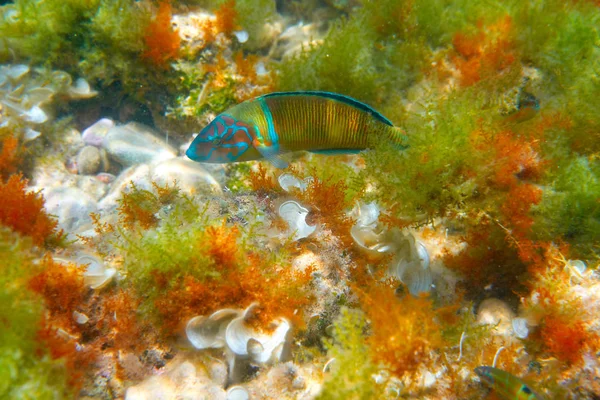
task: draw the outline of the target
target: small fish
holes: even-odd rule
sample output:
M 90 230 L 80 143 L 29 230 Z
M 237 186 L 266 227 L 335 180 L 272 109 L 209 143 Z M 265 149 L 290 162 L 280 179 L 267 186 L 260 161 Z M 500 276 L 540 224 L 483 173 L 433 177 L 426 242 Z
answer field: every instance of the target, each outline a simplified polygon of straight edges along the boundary
M 265 158 L 278 168 L 285 168 L 289 164 L 279 156 L 284 153 L 303 150 L 324 154 L 345 154 L 357 153 L 369 147 L 376 140 L 389 140 L 400 149 L 407 148 L 407 137 L 403 130 L 394 126 L 389 120 L 369 106 L 354 99 L 343 95 L 327 92 L 280 92 L 265 95 L 239 104 L 219 115 L 197 135 L 187 150 L 186 155 L 194 161 L 209 163 L 224 163 L 256 160 Z
M 479 376 L 481 380 L 490 386 L 501 399 L 510 400 L 543 400 L 544 398 L 533 391 L 530 385 L 529 385 L 519 378 L 505 371 L 489 366 L 482 366 L 475 368 L 474 372 Z
M 523 91 L 519 95 L 515 111 L 508 116 L 508 121 L 518 123 L 526 121 L 531 119 L 538 113 L 540 109 L 540 105 L 539 101 L 535 96 L 530 93 Z

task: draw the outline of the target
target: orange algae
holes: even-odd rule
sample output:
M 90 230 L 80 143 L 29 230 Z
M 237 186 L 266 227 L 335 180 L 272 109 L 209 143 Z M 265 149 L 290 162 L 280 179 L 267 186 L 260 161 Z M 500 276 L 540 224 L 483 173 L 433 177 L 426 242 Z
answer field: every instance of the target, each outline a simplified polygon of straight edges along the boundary
M 577 295 L 571 290 L 571 276 L 567 266 L 567 260 L 563 254 L 567 250 L 549 243 L 544 246 L 539 246 L 540 258 L 530 269 L 532 277 L 529 283 L 531 290 L 530 295 L 523 299 L 524 310 L 529 319 L 536 322 L 538 327 L 531 339 L 541 346 L 538 350 L 542 352 L 547 356 L 551 356 L 569 364 L 579 364 L 583 362 L 584 353 L 588 350 L 597 351 L 600 344 L 600 336 L 590 328 L 590 323 L 596 317 L 587 310 L 585 305 Z
M 237 227 L 227 228 L 224 220 L 222 225 L 218 227 L 212 226 L 208 227 L 206 232 L 209 238 L 208 249 L 208 255 L 213 261 L 217 265 L 228 270 L 234 267 L 238 261 L 238 246 L 237 242 L 239 238 L 239 231 Z
M 215 25 L 217 32 L 221 32 L 229 36 L 239 27 L 237 23 L 238 14 L 235 8 L 236 4 L 236 0 L 228 0 L 222 4 L 215 12 L 216 20 Z
M 22 178 L 22 175 L 11 175 L 7 182 L 0 182 L 0 223 L 8 227 L 21 234 L 31 237 L 35 245 L 44 245 L 54 234 L 59 240 L 62 236 L 62 232 L 57 232 L 57 221 L 44 212 L 44 199 L 39 193 L 27 192 L 27 180 Z
M 157 14 L 153 21 L 147 26 L 144 40 L 147 50 L 143 53 L 143 57 L 153 62 L 156 66 L 164 67 L 167 62 L 178 57 L 180 51 L 181 39 L 177 30 L 173 28 L 171 23 L 172 11 L 170 1 L 161 1 L 159 7 Z
M 431 300 L 426 297 L 416 297 L 407 295 L 399 299 L 395 293 L 395 285 L 372 285 L 364 291 L 355 287 L 363 309 L 371 323 L 372 333 L 367 339 L 374 360 L 386 366 L 392 374 L 398 377 L 414 375 L 419 369 L 421 365 L 427 365 L 431 360 L 431 352 L 442 345 L 441 327 L 435 319 L 436 313 L 433 308 Z
M 83 301 L 84 295 L 84 285 L 81 267 L 75 264 L 64 265 L 53 260 L 48 253 L 41 261 L 42 272 L 35 275 L 29 280 L 29 288 L 33 291 L 42 295 L 52 323 L 61 327 L 75 330 L 76 327 L 72 312 L 76 311 Z
M 65 265 L 55 262 L 48 253 L 41 261 L 41 272 L 31 277 L 28 283 L 29 289 L 41 295 L 44 300 L 47 315 L 42 321 L 41 327 L 38 333 L 38 340 L 48 348 L 53 359 L 63 359 L 69 375 L 69 383 L 78 388 L 83 384 L 81 380 L 86 369 L 96 357 L 96 353 L 91 348 L 79 348 L 76 340 L 80 339 L 79 327 L 76 323 L 73 313 L 81 308 L 84 299 L 85 291 L 81 267 L 75 264 Z
M 299 198 L 312 207 L 309 216 L 312 221 L 321 224 L 331 231 L 342 243 L 347 248 L 351 248 L 354 242 L 350 234 L 351 228 L 355 221 L 347 215 L 346 211 L 351 205 L 350 201 L 346 199 L 346 191 L 348 187 L 343 180 L 334 182 L 332 177 L 324 180 L 315 177 L 309 184 L 305 191 L 298 193 Z
M 279 186 L 273 176 L 269 174 L 267 168 L 261 163 L 257 166 L 257 170 L 251 170 L 248 177 L 249 181 L 250 187 L 252 191 L 262 193 L 274 192 L 279 191 Z
M 310 304 L 311 300 L 309 289 L 312 267 L 300 272 L 291 270 L 290 266 L 280 266 L 265 258 L 257 253 L 240 251 L 241 247 L 237 240 L 239 233 L 238 228 L 223 226 L 207 228 L 206 233 L 201 240 L 209 241 L 207 253 L 212 262 L 215 273 L 201 279 L 187 275 L 175 280 L 164 272 L 154 271 L 152 276 L 157 286 L 166 292 L 155 300 L 155 305 L 162 318 L 163 332 L 170 336 L 178 330 L 187 319 L 197 315 L 208 315 L 224 307 L 244 308 L 254 302 L 259 304 L 256 314 L 256 321 L 264 327 L 276 318 L 285 317 L 297 326 L 303 326 L 303 308 Z
M 554 316 L 548 316 L 543 319 L 543 324 L 540 332 L 544 348 L 553 356 L 561 360 L 571 364 L 576 363 L 582 360 L 583 352 L 590 335 L 584 322 L 580 320 L 572 320 L 572 317 L 564 316 L 561 318 Z
M 470 86 L 490 76 L 492 76 L 512 65 L 516 58 L 514 52 L 514 44 L 511 36 L 512 22 L 511 17 L 507 16 L 497 22 L 488 26 L 484 30 L 482 22 L 478 24 L 478 31 L 473 34 L 465 34 L 460 32 L 455 34 L 452 43 L 457 55 L 453 59 L 454 63 L 461 74 L 461 86 Z
M 112 342 L 112 346 L 118 350 L 133 351 L 142 351 L 147 344 L 142 333 L 142 328 L 137 317 L 137 312 L 140 301 L 135 298 L 133 294 L 124 290 L 118 290 L 104 301 L 104 311 L 102 317 L 98 323 L 106 327 L 107 333 L 106 338 Z
M 0 177 L 3 181 L 7 180 L 9 176 L 17 172 L 18 165 L 21 160 L 19 148 L 19 143 L 17 138 L 13 136 L 6 136 L 2 141 L 0 156 Z
M 131 189 L 129 193 L 124 193 L 119 201 L 119 205 L 118 210 L 120 218 L 120 222 L 130 229 L 138 223 L 144 229 L 148 229 L 157 225 L 158 219 L 156 215 L 163 206 L 171 202 L 177 194 L 179 190 L 175 185 L 171 186 L 160 186 L 155 183 L 152 184 L 157 193 L 155 194 L 149 191 L 137 188 L 133 182 L 131 182 Z M 100 225 L 96 224 L 96 229 L 101 229 Z

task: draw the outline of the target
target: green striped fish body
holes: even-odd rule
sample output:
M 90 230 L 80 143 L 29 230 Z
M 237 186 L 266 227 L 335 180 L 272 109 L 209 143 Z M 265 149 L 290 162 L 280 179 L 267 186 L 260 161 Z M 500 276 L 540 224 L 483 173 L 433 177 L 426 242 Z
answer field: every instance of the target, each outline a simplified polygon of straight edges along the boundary
M 265 157 L 277 167 L 285 167 L 286 163 L 278 157 L 281 153 L 304 150 L 316 152 L 341 153 L 345 152 L 350 153 L 366 149 L 376 140 L 388 140 L 401 148 L 405 148 L 406 137 L 401 129 L 393 126 L 390 121 L 370 107 L 349 97 L 327 92 L 284 92 L 265 95 L 239 104 L 221 114 L 199 133 L 186 152 L 187 156 L 196 161 L 217 163 L 256 160 Z
M 481 366 L 474 369 L 480 379 L 490 385 L 499 398 L 506 400 L 543 400 L 543 397 L 533 391 L 529 385 L 519 378 L 503 370 L 488 366 Z

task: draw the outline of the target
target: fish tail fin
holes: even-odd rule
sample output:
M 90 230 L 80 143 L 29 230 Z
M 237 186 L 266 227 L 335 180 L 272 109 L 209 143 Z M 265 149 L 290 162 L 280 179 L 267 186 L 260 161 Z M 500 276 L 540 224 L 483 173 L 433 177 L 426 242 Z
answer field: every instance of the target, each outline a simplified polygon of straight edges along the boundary
M 404 150 L 409 147 L 408 140 L 408 136 L 404 130 L 400 127 L 390 126 L 387 130 L 386 135 L 388 139 L 396 147 L 400 150 Z

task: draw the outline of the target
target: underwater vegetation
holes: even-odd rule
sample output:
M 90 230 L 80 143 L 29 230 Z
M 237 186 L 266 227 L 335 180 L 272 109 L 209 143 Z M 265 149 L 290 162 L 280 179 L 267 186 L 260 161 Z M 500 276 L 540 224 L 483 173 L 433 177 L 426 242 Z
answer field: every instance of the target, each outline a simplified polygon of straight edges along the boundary
M 600 305 L 599 257 L 600 217 L 600 8 L 597 1 L 348 1 L 200 0 L 194 1 L 16 0 L 0 7 L 0 258 L 0 357 L 0 398 L 149 398 L 148 392 L 170 398 L 189 394 L 219 398 L 242 392 L 253 398 L 345 398 L 474 399 L 529 395 L 552 399 L 591 399 L 599 397 Z M 241 102 L 273 92 L 310 90 L 350 96 L 383 114 L 407 137 L 400 146 L 370 134 L 361 153 L 332 155 L 303 152 L 282 155 L 278 170 L 265 161 L 208 165 L 183 159 L 183 151 L 214 118 Z M 298 127 L 306 121 L 276 121 Z

